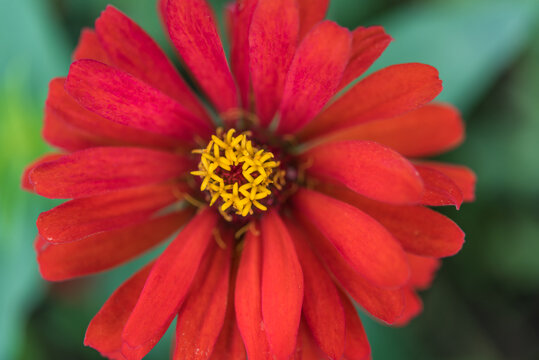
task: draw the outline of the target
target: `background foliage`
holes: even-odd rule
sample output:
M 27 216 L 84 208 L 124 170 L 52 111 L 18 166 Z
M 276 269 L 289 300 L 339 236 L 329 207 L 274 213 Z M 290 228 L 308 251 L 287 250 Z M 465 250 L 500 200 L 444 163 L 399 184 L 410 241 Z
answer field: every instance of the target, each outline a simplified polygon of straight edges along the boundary
M 462 147 L 444 156 L 444 160 L 466 164 L 478 172 L 477 202 L 464 205 L 460 212 L 444 209 L 467 233 L 467 242 L 458 257 L 446 260 L 432 289 L 424 293 L 425 312 L 404 329 L 385 328 L 364 316 L 375 359 L 432 359 L 455 360 L 539 359 L 539 35 L 539 4 L 534 0 L 333 0 L 328 16 L 351 29 L 359 25 L 383 25 L 395 40 L 373 68 L 404 62 L 424 62 L 439 68 L 445 89 L 439 99 L 454 102 L 462 111 L 468 127 L 467 141 Z M 42 110 L 49 80 L 53 77 L 66 75 L 72 50 L 82 27 L 91 26 L 109 1 L 136 20 L 171 53 L 156 14 L 154 1 L 110 0 L 0 0 L 0 355 L 0 359 L 99 359 L 98 353 L 81 345 L 86 325 L 108 296 L 138 264 L 127 265 L 105 275 L 59 284 L 47 284 L 39 277 L 32 246 L 37 215 L 55 203 L 19 191 L 19 178 L 24 165 L 48 149 L 40 138 Z M 165 338 L 147 358 L 167 359 L 170 340 Z M 220 10 L 226 1 L 213 0 L 214 5 Z

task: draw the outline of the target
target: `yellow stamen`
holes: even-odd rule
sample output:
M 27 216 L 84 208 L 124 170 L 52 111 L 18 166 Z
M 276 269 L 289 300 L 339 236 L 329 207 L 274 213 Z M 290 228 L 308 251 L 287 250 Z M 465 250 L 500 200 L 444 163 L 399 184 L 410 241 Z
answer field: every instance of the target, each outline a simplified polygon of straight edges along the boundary
M 266 211 L 267 209 L 267 207 L 258 202 L 259 201 L 253 200 L 252 202 L 254 206 L 261 210 Z
M 206 206 L 205 204 L 194 198 L 190 195 L 187 193 L 186 193 L 183 195 L 185 200 L 190 203 L 194 206 L 200 209 Z
M 226 132 L 219 127 L 206 148 L 193 150 L 192 153 L 200 155 L 200 162 L 197 170 L 190 173 L 201 178 L 201 190 L 210 192 L 210 207 L 220 200 L 219 212 L 228 220 L 232 220 L 230 209 L 237 215 L 246 216 L 253 214 L 253 210 L 257 209 L 263 211 L 267 211 L 267 206 L 259 202 L 272 194 L 272 187 L 279 190 L 283 189 L 285 171 L 279 168 L 280 162 L 274 160 L 274 154 L 253 145 L 252 141 L 247 138 L 251 134 L 247 132 L 235 135 L 235 129 L 231 129 Z M 226 172 L 241 171 L 241 175 L 234 173 L 229 179 Z M 238 176 L 243 179 L 234 178 Z
M 227 247 L 226 243 L 224 242 L 220 233 L 219 229 L 215 228 L 213 230 L 213 235 L 216 242 L 221 249 L 225 250 Z

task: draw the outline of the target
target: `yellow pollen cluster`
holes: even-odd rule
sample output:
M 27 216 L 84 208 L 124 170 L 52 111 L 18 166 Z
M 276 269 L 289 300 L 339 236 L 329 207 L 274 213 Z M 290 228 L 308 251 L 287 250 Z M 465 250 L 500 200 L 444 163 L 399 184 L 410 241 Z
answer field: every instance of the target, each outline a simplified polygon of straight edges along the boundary
M 274 155 L 270 152 L 253 146 L 252 141 L 248 139 L 249 133 L 247 132 L 234 136 L 235 130 L 231 129 L 225 134 L 223 130 L 219 128 L 205 149 L 197 149 L 192 152 L 202 156 L 198 166 L 198 170 L 190 173 L 195 176 L 202 178 L 201 191 L 208 191 L 211 197 L 210 207 L 220 199 L 222 200 L 219 210 L 226 220 L 232 220 L 227 211 L 232 207 L 237 215 L 245 216 L 253 214 L 253 207 L 263 211 L 268 208 L 259 201 L 266 198 L 272 193 L 269 187 L 273 186 L 280 191 L 284 183 L 285 170 L 279 169 L 280 162 L 274 160 Z

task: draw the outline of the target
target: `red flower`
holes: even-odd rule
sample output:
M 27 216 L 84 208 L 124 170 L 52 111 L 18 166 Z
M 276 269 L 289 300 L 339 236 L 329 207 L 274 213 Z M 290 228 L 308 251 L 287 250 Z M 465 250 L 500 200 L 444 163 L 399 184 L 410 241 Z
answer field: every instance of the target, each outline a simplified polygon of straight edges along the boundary
M 152 39 L 132 21 L 113 7 L 106 8 L 92 30 L 84 29 L 67 78 L 52 79 L 45 109 L 44 139 L 65 152 L 46 155 L 30 166 L 23 177 L 23 187 L 40 195 L 70 200 L 38 216 L 36 249 L 43 278 L 58 281 L 103 271 L 129 260 L 157 245 L 185 226 L 156 260 L 146 266 L 115 291 L 89 325 L 85 343 L 112 359 L 140 359 L 157 343 L 175 317 L 178 321 L 173 359 L 300 359 L 369 359 L 370 348 L 351 299 L 374 317 L 385 323 L 403 325 L 421 311 L 422 303 L 414 291 L 428 286 L 441 258 L 457 253 L 463 244 L 464 234 L 451 220 L 425 206 L 456 205 L 473 200 L 475 176 L 465 167 L 415 160 L 447 151 L 462 142 L 464 131 L 459 113 L 450 105 L 430 103 L 442 89 L 436 69 L 417 63 L 391 66 L 364 78 L 338 99 L 334 96 L 360 75 L 375 61 L 392 39 L 379 26 L 350 31 L 324 19 L 328 0 L 244 0 L 230 6 L 227 13 L 231 44 L 230 72 L 211 11 L 204 0 L 164 0 L 159 3 L 164 22 L 186 69 L 209 105 L 202 103 Z

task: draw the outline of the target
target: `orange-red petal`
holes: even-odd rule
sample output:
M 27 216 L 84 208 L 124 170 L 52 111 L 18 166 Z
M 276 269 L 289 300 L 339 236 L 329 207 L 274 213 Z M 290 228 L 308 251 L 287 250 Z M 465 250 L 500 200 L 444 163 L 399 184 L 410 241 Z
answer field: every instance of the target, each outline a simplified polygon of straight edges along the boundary
M 371 349 L 364 328 L 357 312 L 354 306 L 349 299 L 346 294 L 341 293 L 341 302 L 345 313 L 346 321 L 345 356 L 346 360 L 365 360 L 371 355 Z
M 202 271 L 202 265 L 190 289 L 189 294 L 178 315 L 176 330 L 176 338 L 173 359 L 209 359 L 211 355 L 224 322 L 227 307 L 228 291 L 230 275 L 230 265 L 233 242 L 232 236 L 225 236 L 223 240 L 227 247 L 221 250 L 215 243 L 212 255 L 206 254 L 208 265 L 206 271 Z
M 52 161 L 54 161 L 64 156 L 64 154 L 54 153 L 49 153 L 42 156 L 34 161 L 26 167 L 21 178 L 21 187 L 25 190 L 30 192 L 34 192 L 34 187 L 30 180 L 30 173 L 37 167 L 42 164 Z
M 210 360 L 227 360 L 232 359 L 243 360 L 247 359 L 245 348 L 236 320 L 235 307 L 235 297 L 236 283 L 239 263 L 241 256 L 233 256 L 232 270 L 230 272 L 229 288 L 227 298 L 227 309 L 223 327 L 215 345 Z
M 446 175 L 438 171 L 431 168 L 419 165 L 414 166 L 419 173 L 425 186 L 425 191 L 421 200 L 422 205 L 436 206 L 453 205 L 458 209 L 462 203 L 463 199 L 462 193 L 458 186 Z
M 434 162 L 423 162 L 417 162 L 421 165 L 438 171 L 444 174 L 450 178 L 460 189 L 463 195 L 464 201 L 471 201 L 475 200 L 475 194 L 476 176 L 474 172 L 468 168 L 464 166 Z
M 331 105 L 307 126 L 301 134 L 302 138 L 311 138 L 322 135 L 327 132 L 354 126 L 369 121 L 394 117 L 416 109 L 426 104 L 436 97 L 442 90 L 441 81 L 438 77 L 438 71 L 431 66 L 414 63 L 389 66 L 372 74 L 355 85 Z
M 300 261 L 304 277 L 304 292 L 305 292 L 302 311 L 305 319 L 311 330 L 313 336 L 321 350 L 331 359 L 341 359 L 344 352 L 345 328 L 345 314 L 340 300 L 338 291 L 329 274 L 317 258 L 310 247 L 309 240 L 305 237 L 304 233 L 290 222 L 287 222 L 287 227 L 294 242 L 296 248 L 296 252 Z
M 212 232 L 217 222 L 217 215 L 211 210 L 205 209 L 192 220 L 187 225 L 178 236 L 166 249 L 157 260 L 150 273 L 136 305 L 123 330 L 122 337 L 122 352 L 127 358 L 130 353 L 139 358 L 144 355 L 140 350 L 145 349 L 164 334 L 186 297 L 192 282 L 196 274 L 205 251 L 212 240 Z
M 53 244 L 46 241 L 37 250 L 37 259 L 42 277 L 50 281 L 59 281 L 96 273 L 119 265 L 148 250 L 166 239 L 182 226 L 192 214 L 191 209 L 169 214 L 121 229 L 101 233 L 76 241 L 60 244 Z
M 335 247 L 346 261 L 359 273 L 374 285 L 385 288 L 395 288 L 403 285 L 409 280 L 410 272 L 405 254 L 400 245 L 386 229 L 375 220 L 355 207 L 312 190 L 301 189 L 293 196 L 293 202 L 296 214 L 319 230 Z
M 343 141 L 332 143 L 322 144 L 307 151 L 302 157 L 310 166 L 307 169 L 307 173 L 323 180 L 337 181 L 354 191 L 367 197 L 380 201 L 397 204 L 409 204 L 418 203 L 423 196 L 424 188 L 422 180 L 417 171 L 409 161 L 393 150 L 387 147 L 371 141 Z
M 121 145 L 121 143 L 104 137 L 77 127 L 66 121 L 64 115 L 46 105 L 44 111 L 44 122 L 42 131 L 42 135 L 45 141 L 52 146 L 69 151 L 76 151 L 91 147 L 113 145 Z
M 360 209 L 370 215 L 385 227 L 401 244 L 406 251 L 419 255 L 434 257 L 442 257 L 454 255 L 462 248 L 464 241 L 464 233 L 453 221 L 438 212 L 422 206 L 398 206 L 372 201 L 340 186 L 325 185 L 318 187 L 322 191 L 331 196 L 346 202 Z
M 263 322 L 270 347 L 277 360 L 288 360 L 295 348 L 297 333 L 301 315 L 301 311 L 304 293 L 303 274 L 295 251 L 293 242 L 277 212 L 274 210 L 264 215 L 261 221 L 261 230 L 263 242 L 263 261 L 261 297 Z
M 100 310 L 91 321 L 86 332 L 84 344 L 93 348 L 100 352 L 104 356 L 113 359 L 124 360 L 125 358 L 121 353 L 122 341 L 121 337 L 122 331 L 140 295 L 153 264 L 152 262 L 140 270 L 120 286 L 109 298 Z
M 226 318 L 224 326 L 214 347 L 214 350 L 210 359 L 213 360 L 227 360 L 232 359 L 243 360 L 247 359 L 245 348 L 234 315 L 230 318 Z M 234 306 L 233 301 L 231 306 Z
M 242 105 L 244 109 L 249 109 L 250 103 L 251 82 L 249 64 L 249 32 L 245 30 L 250 28 L 253 16 L 258 0 L 244 0 L 246 1 L 236 2 L 230 5 L 226 10 L 227 19 L 230 39 L 230 59 L 231 67 L 235 77 L 240 93 L 242 101 Z
M 447 151 L 459 145 L 464 140 L 464 124 L 458 111 L 454 107 L 444 104 L 429 104 L 401 116 L 380 120 L 368 122 L 328 134 L 320 141 L 357 140 L 371 140 L 388 146 L 407 157 L 420 157 L 436 155 Z
M 108 64 L 110 61 L 106 52 L 99 40 L 96 33 L 93 29 L 85 28 L 81 32 L 77 46 L 73 53 L 72 57 L 73 61 L 84 59 L 91 59 L 99 61 Z
M 51 80 L 45 107 L 45 116 L 43 132 L 43 136 L 51 145 L 60 147 L 70 151 L 77 150 L 93 146 L 108 145 L 135 145 L 149 147 L 177 148 L 179 144 L 178 140 L 117 123 L 106 119 L 82 107 L 64 90 L 65 78 L 56 78 Z
M 307 233 L 311 242 L 318 253 L 319 257 L 323 259 L 327 267 L 342 286 L 363 308 L 373 316 L 384 322 L 391 324 L 397 320 L 401 315 L 405 306 L 403 294 L 401 289 L 391 290 L 378 288 L 372 285 L 353 269 L 332 244 L 311 225 L 302 221 L 302 227 Z
M 314 360 L 327 359 L 327 355 L 322 352 L 316 343 L 316 342 L 308 328 L 303 318 L 299 327 L 295 351 L 293 355 L 289 360 Z
M 239 106 L 239 101 L 235 83 L 228 66 L 224 51 L 220 40 L 212 11 L 206 0 L 168 0 L 166 6 L 166 22 L 170 38 L 175 46 L 188 70 L 192 73 L 196 81 L 220 113 Z
M 320 22 L 325 18 L 329 5 L 330 0 L 298 0 L 300 24 L 299 39 L 303 39 L 306 35 L 316 24 Z
M 384 28 L 380 26 L 373 26 L 368 28 L 360 27 L 356 28 L 352 33 L 353 39 L 352 50 L 349 62 L 342 78 L 339 88 L 343 88 L 351 82 L 363 74 L 383 52 L 392 40 L 392 39 L 389 35 L 385 33 Z
M 249 360 L 267 360 L 272 359 L 271 353 L 267 339 L 265 327 L 261 326 L 262 322 L 261 295 L 262 263 L 262 240 L 259 234 L 250 230 L 246 235 L 236 280 L 235 301 L 236 316 L 239 330 L 246 348 L 247 354 Z
M 299 18 L 298 7 L 295 1 L 283 0 L 258 0 L 258 4 L 254 12 L 249 32 L 249 59 L 256 113 L 262 125 L 267 126 L 272 120 L 280 104 L 282 98 L 286 76 L 294 55 L 297 46 L 299 27 Z
M 428 288 L 431 284 L 434 278 L 436 272 L 441 264 L 441 261 L 438 259 L 426 257 L 419 256 L 411 254 L 407 254 L 408 260 L 410 264 L 412 274 L 408 285 L 415 289 L 422 290 Z
M 335 93 L 349 58 L 351 43 L 351 35 L 348 30 L 330 21 L 323 21 L 309 32 L 298 48 L 289 69 L 285 82 L 282 101 L 280 109 L 280 121 L 277 131 L 282 134 L 293 133 L 302 128 L 316 116 Z
M 192 141 L 195 134 L 205 137 L 210 135 L 210 126 L 206 121 L 196 116 L 189 110 L 175 100 L 154 87 L 149 85 L 126 72 L 93 60 L 82 59 L 72 63 L 65 84 L 66 91 L 83 107 L 111 121 L 138 129 L 157 134 L 174 137 L 180 140 Z
M 37 220 L 37 227 L 40 235 L 48 241 L 54 243 L 64 243 L 83 239 L 89 236 L 103 232 L 117 229 L 141 222 L 147 219 L 158 210 L 178 201 L 178 194 L 182 192 L 183 186 L 172 184 L 158 184 L 119 191 L 98 196 L 71 200 L 40 214 Z
M 392 325 L 395 326 L 404 326 L 408 324 L 411 320 L 422 312 L 423 308 L 423 303 L 421 299 L 411 288 L 404 289 L 406 307 L 403 313 L 399 319 Z
M 140 26 L 113 6 L 109 5 L 95 22 L 95 31 L 100 42 L 107 53 L 111 64 L 125 71 L 161 91 L 177 101 L 197 116 L 203 119 L 209 120 L 208 116 L 201 104 L 179 74 L 177 70 L 157 44 Z
M 51 198 L 78 198 L 99 195 L 112 191 L 156 183 L 179 177 L 189 169 L 190 163 L 186 158 L 169 152 L 133 147 L 96 147 L 79 151 L 42 164 L 34 168 L 29 175 L 35 191 L 39 195 Z

